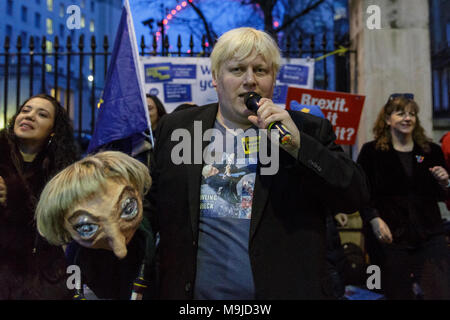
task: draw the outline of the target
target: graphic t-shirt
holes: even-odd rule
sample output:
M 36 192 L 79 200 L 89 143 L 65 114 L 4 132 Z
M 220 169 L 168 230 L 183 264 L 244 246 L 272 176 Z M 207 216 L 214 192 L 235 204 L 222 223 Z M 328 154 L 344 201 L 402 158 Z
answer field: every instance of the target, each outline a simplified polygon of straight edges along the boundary
M 215 128 L 221 133 L 220 137 L 216 136 L 213 142 L 209 145 L 207 151 L 214 155 L 215 162 L 203 166 L 200 199 L 200 210 L 196 281 L 194 295 L 194 299 L 254 299 L 254 284 L 248 252 L 249 235 L 252 203 L 257 164 L 258 134 L 256 128 L 251 128 L 245 131 L 230 133 L 216 121 Z

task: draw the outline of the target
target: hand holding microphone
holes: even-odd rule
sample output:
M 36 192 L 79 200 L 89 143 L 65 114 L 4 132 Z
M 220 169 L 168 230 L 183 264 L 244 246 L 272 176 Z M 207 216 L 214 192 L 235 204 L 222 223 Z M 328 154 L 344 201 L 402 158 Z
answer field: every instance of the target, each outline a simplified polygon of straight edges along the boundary
M 272 128 L 276 129 L 279 133 L 279 140 L 282 145 L 283 145 L 291 143 L 292 139 L 292 135 L 288 130 L 282 123 L 278 121 L 273 121 L 275 122 L 270 123 L 267 130 L 271 130 Z M 244 98 L 244 102 L 247 108 L 252 111 L 256 114 L 259 108 L 258 103 L 259 101 L 262 97 L 258 94 L 254 92 L 249 92 L 245 94 Z

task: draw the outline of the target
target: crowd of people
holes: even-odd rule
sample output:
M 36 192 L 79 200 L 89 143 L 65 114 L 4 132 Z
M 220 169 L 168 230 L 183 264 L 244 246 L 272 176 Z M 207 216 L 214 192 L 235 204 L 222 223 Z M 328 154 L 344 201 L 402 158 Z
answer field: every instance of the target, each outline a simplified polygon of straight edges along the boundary
M 74 296 L 66 284 L 66 265 L 80 265 L 86 283 L 100 299 L 125 299 L 138 296 L 148 299 L 336 299 L 343 298 L 345 282 L 336 271 L 336 257 L 330 251 L 340 246 L 335 220 L 345 226 L 347 214 L 359 212 L 363 221 L 366 247 L 370 263 L 380 266 L 383 293 L 387 299 L 450 299 L 449 250 L 438 202 L 449 201 L 449 133 L 442 141 L 442 148 L 426 136 L 419 118 L 419 108 L 412 94 L 392 94 L 381 109 L 373 128 L 374 140 L 363 145 L 356 163 L 337 145 L 331 122 L 321 117 L 277 107 L 272 100 L 281 57 L 278 46 L 267 33 L 251 28 L 238 28 L 227 32 L 218 39 L 211 54 L 212 82 L 217 92 L 218 102 L 203 106 L 185 104 L 169 115 L 157 96 L 146 95 L 155 146 L 146 141 L 134 146 L 131 154 L 105 151 L 80 159 L 70 120 L 60 102 L 42 93 L 25 100 L 0 136 L 0 299 L 66 299 Z M 212 161 L 174 163 L 171 159 L 178 142 L 171 139 L 173 131 L 182 129 L 194 137 L 198 120 L 203 134 L 214 129 L 214 139 L 203 141 L 202 158 L 205 153 L 214 155 Z M 259 153 L 264 144 L 272 153 L 279 147 L 276 174 L 266 174 Z M 291 134 L 288 143 L 281 144 L 275 136 L 263 133 L 273 122 L 278 122 Z M 256 113 L 246 107 L 244 97 L 249 91 L 261 95 Z M 196 150 L 192 143 L 192 150 L 182 150 L 194 159 Z

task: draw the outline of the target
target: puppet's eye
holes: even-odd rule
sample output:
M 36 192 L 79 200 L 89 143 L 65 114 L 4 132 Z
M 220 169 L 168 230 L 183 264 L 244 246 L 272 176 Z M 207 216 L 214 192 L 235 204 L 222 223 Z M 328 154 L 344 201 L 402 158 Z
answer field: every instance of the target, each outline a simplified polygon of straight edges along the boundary
M 134 218 L 137 215 L 138 211 L 138 203 L 136 198 L 127 198 L 122 204 L 122 209 L 121 218 L 125 219 L 126 220 L 130 220 Z
M 76 225 L 75 224 L 74 229 L 77 231 L 81 238 L 87 240 L 93 237 L 97 231 L 99 226 L 97 224 L 89 223 L 80 223 Z

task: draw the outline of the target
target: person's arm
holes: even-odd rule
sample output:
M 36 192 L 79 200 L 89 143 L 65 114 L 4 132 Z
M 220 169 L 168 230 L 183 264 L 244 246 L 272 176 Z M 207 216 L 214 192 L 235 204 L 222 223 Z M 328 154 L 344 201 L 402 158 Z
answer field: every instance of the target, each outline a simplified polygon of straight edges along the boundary
M 348 218 L 347 214 L 341 213 L 337 213 L 334 217 L 334 219 L 338 222 L 341 227 L 345 227 L 346 226 L 348 222 Z
M 379 217 L 376 217 L 372 219 L 371 218 L 370 223 L 371 227 L 374 234 L 378 241 L 384 243 L 392 243 L 393 239 L 392 234 L 388 225 L 386 224 L 384 220 Z
M 374 155 L 371 150 L 372 146 L 371 144 L 365 144 L 360 151 L 357 159 L 357 163 L 361 166 L 366 175 L 370 189 L 370 199 L 367 205 L 363 207 L 359 210 L 361 217 L 364 223 L 368 224 L 371 220 L 380 216 L 378 211 L 375 207 L 375 203 L 374 186 L 374 180 L 375 170 L 373 167 Z
M 318 198 L 323 198 L 327 205 L 336 212 L 351 213 L 356 211 L 367 203 L 369 194 L 366 178 L 361 168 L 344 153 L 341 147 L 335 144 L 336 137 L 330 121 L 304 114 L 304 121 L 292 118 L 295 112 L 291 113 L 274 105 L 270 99 L 263 98 L 258 102 L 259 108 L 256 115 L 251 115 L 248 119 L 260 128 L 265 129 L 271 122 L 280 121 L 292 135 L 291 143 L 280 146 L 292 156 L 293 164 L 298 170 L 304 186 L 316 194 Z M 299 112 L 295 117 L 300 119 Z
M 449 183 L 450 185 L 449 174 L 449 168 L 447 168 L 444 156 L 442 149 L 437 145 L 431 142 L 431 155 L 433 160 L 432 164 L 428 169 L 435 182 L 435 191 L 436 197 L 438 201 L 446 201 L 450 200 L 450 190 Z
M 7 189 L 6 184 L 3 178 L 0 175 L 0 206 L 4 207 L 6 206 L 7 196 Z
M 357 163 L 360 164 L 367 176 L 369 184 L 373 188 L 370 188 L 371 193 L 371 197 L 368 205 L 360 209 L 360 215 L 364 223 L 370 225 L 373 232 L 378 241 L 384 243 L 392 243 L 393 239 L 392 234 L 389 227 L 383 219 L 381 218 L 379 213 L 375 206 L 374 198 L 375 199 L 373 184 L 374 186 L 374 175 L 377 175 L 376 171 L 373 167 L 374 155 L 370 151 L 370 145 L 364 145 L 360 152 L 359 157 L 358 155 Z
M 436 145 L 432 144 L 432 153 L 434 153 L 433 159 L 436 161 L 433 166 L 429 168 L 429 171 L 435 180 L 436 182 L 436 191 L 440 200 L 448 200 L 450 196 L 450 187 L 449 170 L 446 166 L 444 155 L 440 147 Z
M 301 172 L 300 175 L 305 182 L 306 187 L 317 192 L 317 196 L 323 199 L 335 212 L 352 213 L 365 206 L 369 200 L 369 192 L 367 179 L 361 167 L 357 164 L 347 155 L 343 151 L 341 147 L 335 144 L 335 135 L 333 131 L 331 123 L 327 120 L 320 120 L 318 129 L 313 130 L 309 129 L 300 130 L 300 139 L 301 143 L 296 160 L 297 166 Z

